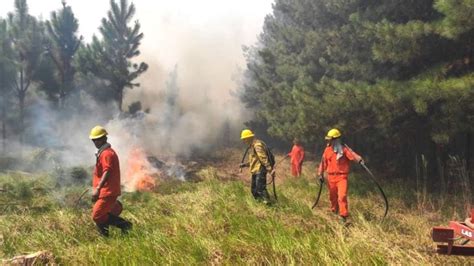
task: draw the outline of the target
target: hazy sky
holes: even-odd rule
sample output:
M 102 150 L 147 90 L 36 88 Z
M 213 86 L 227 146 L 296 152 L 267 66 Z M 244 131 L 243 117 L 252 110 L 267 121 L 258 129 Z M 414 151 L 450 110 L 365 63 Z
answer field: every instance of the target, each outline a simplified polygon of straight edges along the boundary
M 272 0 L 134 0 L 137 11 L 135 18 L 140 20 L 145 37 L 141 47 L 142 54 L 141 58 L 150 64 L 150 68 L 141 81 L 146 90 L 156 90 L 163 86 L 164 79 L 177 63 L 178 65 L 179 79 L 183 87 L 194 86 L 205 87 L 207 93 L 212 95 L 214 91 L 227 91 L 235 86 L 230 78 L 235 72 L 237 66 L 244 67 L 241 45 L 251 45 L 255 42 L 263 24 L 264 17 L 271 12 Z M 67 4 L 71 6 L 79 21 L 81 33 L 88 42 L 93 34 L 97 34 L 100 21 L 109 9 L 109 0 L 68 0 Z M 50 17 L 50 12 L 61 7 L 61 0 L 28 0 L 31 14 L 47 19 Z M 12 12 L 14 0 L 0 0 L 0 16 L 5 17 L 8 12 Z

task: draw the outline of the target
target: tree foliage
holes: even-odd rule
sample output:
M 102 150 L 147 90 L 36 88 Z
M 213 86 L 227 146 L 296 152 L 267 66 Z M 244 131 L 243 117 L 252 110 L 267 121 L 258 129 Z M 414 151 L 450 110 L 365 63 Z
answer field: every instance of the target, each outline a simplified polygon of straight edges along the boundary
M 370 157 L 381 166 L 392 166 L 404 173 L 413 168 L 414 157 L 425 153 L 431 161 L 432 172 L 442 176 L 441 165 L 435 165 L 436 158 L 441 158 L 451 151 L 469 154 L 473 147 L 465 146 L 459 149 L 459 138 L 467 141 L 474 129 L 473 61 L 472 47 L 474 30 L 472 1 L 428 0 L 411 1 L 407 0 L 384 1 L 346 0 L 325 1 L 321 0 L 277 0 L 273 7 L 273 13 L 266 17 L 263 31 L 256 46 L 246 48 L 247 67 L 246 81 L 241 90 L 241 100 L 256 111 L 255 121 L 268 125 L 268 131 L 271 135 L 289 140 L 296 135 L 312 143 L 321 143 L 322 136 L 332 127 L 340 127 L 347 136 L 346 140 L 357 145 L 360 150 L 370 152 Z
M 67 6 L 65 0 L 62 3 L 63 6 L 61 10 L 52 12 L 50 21 L 46 21 L 46 29 L 51 41 L 48 47 L 48 51 L 56 70 L 55 80 L 58 85 L 56 86 L 45 86 L 47 92 L 50 97 L 60 102 L 60 105 L 63 106 L 66 98 L 74 89 L 74 83 L 75 68 L 73 65 L 73 59 L 81 43 L 82 37 L 78 37 L 78 30 L 79 24 L 70 6 Z M 51 69 L 49 66 L 47 69 Z
M 13 86 L 14 82 L 15 70 L 13 66 L 12 49 L 12 44 L 8 36 L 7 25 L 7 21 L 0 19 L 0 116 L 1 124 L 2 146 L 2 151 L 5 153 L 6 149 L 7 127 L 6 129 L 7 123 L 8 113 L 12 104 L 12 94 Z
M 139 47 L 144 36 L 140 31 L 140 23 L 136 20 L 132 26 L 128 25 L 132 19 L 136 11 L 134 4 L 129 4 L 127 0 L 122 0 L 118 3 L 113 0 L 110 1 L 111 10 L 107 13 L 107 18 L 103 18 L 99 29 L 102 36 L 102 40 L 94 36 L 91 44 L 89 44 L 79 52 L 79 65 L 84 73 L 92 73 L 96 76 L 104 80 L 108 81 L 113 93 L 113 98 L 117 103 L 121 112 L 122 108 L 123 95 L 125 88 L 131 88 L 141 85 L 133 82 L 137 77 L 147 70 L 148 66 L 146 63 L 142 62 L 138 64 L 131 61 L 140 54 Z
M 13 47 L 12 52 L 12 62 L 16 71 L 14 85 L 14 89 L 19 107 L 19 129 L 21 137 L 24 130 L 25 102 L 28 90 L 34 81 L 34 77 L 38 68 L 41 63 L 41 59 L 44 51 L 43 46 L 44 43 L 43 24 L 28 13 L 28 6 L 26 0 L 15 0 L 15 12 L 9 13 L 8 17 L 9 37 Z
M 132 23 L 136 7 L 125 0 L 112 1 L 110 10 L 102 21 L 100 28 L 101 38 L 94 37 L 91 43 L 85 45 L 78 32 L 79 22 L 70 6 L 63 0 L 62 5 L 57 11 L 53 11 L 49 20 L 44 21 L 29 14 L 27 0 L 12 0 L 14 10 L 4 19 L 0 17 L 0 116 L 2 141 L 6 143 L 8 133 L 12 140 L 23 141 L 24 132 L 33 122 L 35 108 L 53 107 L 59 107 L 64 114 L 60 117 L 65 118 L 86 106 L 91 96 L 98 102 L 116 101 L 121 110 L 124 89 L 139 86 L 134 80 L 149 67 L 144 63 L 135 64 L 133 61 L 140 53 L 138 48 L 143 38 L 138 20 Z M 3 144 L 4 151 L 7 144 Z

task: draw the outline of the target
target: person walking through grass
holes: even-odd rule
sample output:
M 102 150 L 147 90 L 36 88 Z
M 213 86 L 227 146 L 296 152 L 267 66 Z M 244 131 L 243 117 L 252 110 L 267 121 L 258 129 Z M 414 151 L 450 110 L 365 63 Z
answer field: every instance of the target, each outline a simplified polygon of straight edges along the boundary
M 318 170 L 318 175 L 322 180 L 324 172 L 326 172 L 327 176 L 331 209 L 333 213 L 339 214 L 342 222 L 346 222 L 346 220 L 349 215 L 347 195 L 348 187 L 348 177 L 350 170 L 350 161 L 355 161 L 359 163 L 363 163 L 362 157 L 353 151 L 346 145 L 341 142 L 341 132 L 337 129 L 331 129 L 327 134 L 325 138 L 328 142 L 327 146 L 324 151 L 322 157 Z
M 119 216 L 123 209 L 121 202 L 116 199 L 121 193 L 120 183 L 121 185 L 120 174 L 119 160 L 116 153 L 107 141 L 107 132 L 102 126 L 96 126 L 91 130 L 89 138 L 90 138 L 98 150 L 96 154 L 96 164 L 94 170 L 92 182 L 93 186 L 92 201 L 94 204 L 92 212 L 92 219 L 96 224 L 99 231 L 103 236 L 109 236 L 109 225 L 115 226 L 121 229 L 125 233 L 132 227 L 132 223 L 120 217 Z

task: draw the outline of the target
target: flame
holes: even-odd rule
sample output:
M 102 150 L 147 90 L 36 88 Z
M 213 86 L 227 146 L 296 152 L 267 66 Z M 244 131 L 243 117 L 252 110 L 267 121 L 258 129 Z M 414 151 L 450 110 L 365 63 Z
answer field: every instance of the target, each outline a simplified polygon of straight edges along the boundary
M 126 168 L 125 183 L 128 188 L 133 191 L 152 191 L 156 186 L 156 179 L 152 176 L 153 168 L 149 162 L 145 153 L 142 148 L 135 148 L 130 151 L 129 155 Z

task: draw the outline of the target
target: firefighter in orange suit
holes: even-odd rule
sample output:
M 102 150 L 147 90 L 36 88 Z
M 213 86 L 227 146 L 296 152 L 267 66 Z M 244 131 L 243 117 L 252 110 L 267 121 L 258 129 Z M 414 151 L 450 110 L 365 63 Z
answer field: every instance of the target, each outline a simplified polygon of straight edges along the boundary
M 91 130 L 89 138 L 91 139 L 98 150 L 96 154 L 96 163 L 92 179 L 93 186 L 92 201 L 94 205 L 92 212 L 92 218 L 96 224 L 99 231 L 103 236 L 108 236 L 109 232 L 109 225 L 115 226 L 126 232 L 132 227 L 132 223 L 118 216 L 122 211 L 122 205 L 116 198 L 121 194 L 120 181 L 120 169 L 118 156 L 107 141 L 107 132 L 102 126 L 96 126 Z
M 291 167 L 291 172 L 292 176 L 297 177 L 301 176 L 302 169 L 302 165 L 304 160 L 305 154 L 304 149 L 299 141 L 296 137 L 293 141 L 293 146 L 291 152 L 286 155 L 290 157 Z
M 331 205 L 331 211 L 340 215 L 341 219 L 344 223 L 349 215 L 347 198 L 348 184 L 348 177 L 350 170 L 350 161 L 355 161 L 359 163 L 363 162 L 362 158 L 348 147 L 341 142 L 341 132 L 337 129 L 331 129 L 325 138 L 328 142 L 327 146 L 324 151 L 321 160 L 318 171 L 318 176 L 322 179 L 325 171 L 327 174 L 327 181 Z

